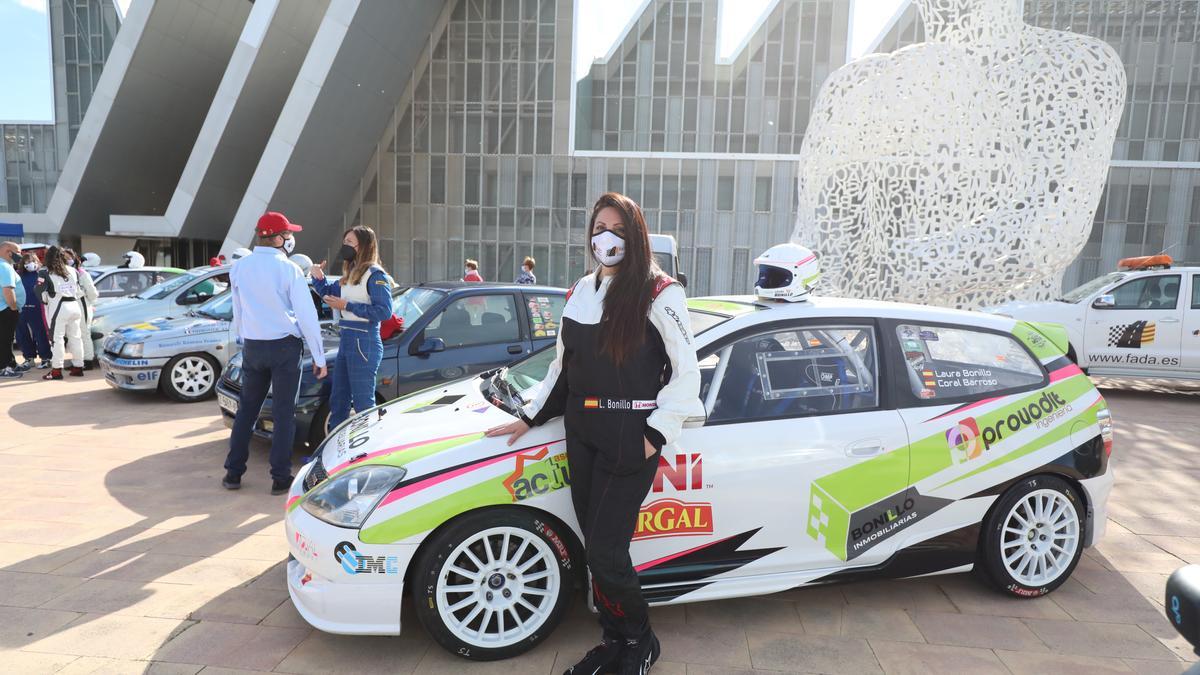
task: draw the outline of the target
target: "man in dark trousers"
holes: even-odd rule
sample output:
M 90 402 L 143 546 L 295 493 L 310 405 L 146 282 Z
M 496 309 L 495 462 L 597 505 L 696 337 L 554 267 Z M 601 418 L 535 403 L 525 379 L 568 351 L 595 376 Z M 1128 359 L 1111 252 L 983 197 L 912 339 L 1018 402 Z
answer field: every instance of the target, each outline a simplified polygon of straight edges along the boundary
M 293 233 L 303 230 L 278 212 L 268 212 L 259 219 L 256 229 L 257 241 L 252 254 L 237 260 L 230 271 L 233 303 L 233 331 L 243 348 L 243 385 L 239 408 L 234 422 L 222 485 L 230 490 L 240 488 L 242 475 L 245 471 L 252 431 L 269 389 L 273 392 L 272 416 L 274 424 L 270 457 L 272 484 L 271 493 L 275 495 L 287 493 L 292 481 L 291 458 L 295 429 L 295 406 L 298 392 L 303 345 L 306 341 L 312 355 L 314 372 L 318 378 L 325 378 L 327 370 L 317 313 L 304 274 L 287 257 L 296 248 Z

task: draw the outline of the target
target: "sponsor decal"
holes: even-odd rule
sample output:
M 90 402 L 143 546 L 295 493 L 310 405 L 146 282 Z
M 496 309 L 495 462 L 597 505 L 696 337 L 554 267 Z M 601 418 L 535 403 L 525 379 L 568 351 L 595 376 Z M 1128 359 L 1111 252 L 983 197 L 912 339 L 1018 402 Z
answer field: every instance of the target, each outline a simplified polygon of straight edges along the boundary
M 984 444 L 981 438 L 977 421 L 972 417 L 967 417 L 946 431 L 946 439 L 951 452 L 951 459 L 956 465 L 977 458 L 983 454 Z
M 294 534 L 294 539 L 295 549 L 304 556 L 313 560 L 319 559 L 319 552 L 314 542 L 297 531 Z
M 682 453 L 675 455 L 673 464 L 664 456 L 660 454 L 658 462 L 658 467 L 651 490 L 656 493 L 663 493 L 668 483 L 676 492 L 703 489 L 703 466 L 701 453 Z
M 312 581 L 312 573 L 306 570 L 305 574 L 300 580 L 301 587 Z
M 1116 364 L 1149 365 L 1160 365 L 1168 367 L 1180 366 L 1180 359 L 1176 357 L 1159 357 L 1147 354 L 1125 353 L 1099 353 L 1090 355 L 1090 359 L 1093 365 Z
M 1126 324 L 1117 324 L 1109 327 L 1108 333 L 1107 346 L 1119 348 L 1138 349 L 1154 342 L 1156 334 L 1156 327 L 1154 321 L 1137 321 Z
M 921 330 L 918 335 L 921 340 L 930 341 L 938 341 L 939 338 L 936 332 L 928 330 Z
M 1026 597 L 1038 597 L 1048 593 L 1048 589 L 1044 587 L 1036 589 L 1030 589 L 1014 584 L 1007 585 L 1007 590 L 1019 596 Z
M 1035 399 L 1017 408 L 1008 414 L 980 428 L 975 418 L 968 418 L 958 423 L 955 438 L 961 439 L 973 432 L 982 442 L 982 451 L 974 447 L 974 454 L 970 454 L 965 459 L 973 459 L 1004 439 L 1006 434 L 1011 435 L 1031 425 L 1042 429 L 1050 427 L 1074 409 L 1058 392 L 1048 390 Z M 947 443 L 951 442 L 954 428 L 947 432 Z M 952 453 L 960 443 L 952 443 Z
M 570 485 L 570 479 L 566 453 L 550 455 L 549 446 L 544 446 L 535 450 L 521 452 L 515 456 L 516 465 L 514 471 L 503 481 L 503 485 L 515 502 L 521 501 L 557 490 Z
M 950 504 L 951 500 L 922 495 L 915 488 L 905 490 L 851 513 L 815 483 L 811 491 L 808 530 L 809 535 L 844 561 L 853 560 L 933 513 Z M 841 531 L 845 532 L 844 539 L 837 533 Z
M 534 336 L 535 338 L 539 338 L 546 337 L 547 335 L 547 331 L 539 329 L 534 331 Z
M 369 412 L 362 415 L 358 415 L 349 422 L 344 432 L 338 436 L 338 455 L 339 459 L 348 449 L 355 449 L 370 441 L 369 429 L 372 425 L 371 420 L 372 414 Z
M 571 569 L 572 565 L 569 552 L 565 544 L 556 532 L 548 525 L 535 518 L 534 523 L 535 530 L 547 538 L 555 549 L 559 556 L 561 566 L 565 569 Z
M 334 548 L 334 557 L 346 573 L 351 575 L 364 574 L 378 574 L 395 575 L 401 573 L 397 556 L 374 556 L 358 552 L 352 543 L 343 540 Z
M 139 381 L 153 381 L 159 379 L 160 373 L 162 371 L 154 370 L 152 371 L 141 371 L 136 374 L 136 379 Z
M 112 361 L 114 365 L 134 367 L 143 366 L 149 366 L 150 364 L 149 360 L 141 359 L 129 359 L 117 358 Z
M 677 536 L 713 534 L 713 516 L 711 503 L 685 502 L 671 498 L 666 498 L 644 505 L 638 515 L 637 525 L 632 540 Z

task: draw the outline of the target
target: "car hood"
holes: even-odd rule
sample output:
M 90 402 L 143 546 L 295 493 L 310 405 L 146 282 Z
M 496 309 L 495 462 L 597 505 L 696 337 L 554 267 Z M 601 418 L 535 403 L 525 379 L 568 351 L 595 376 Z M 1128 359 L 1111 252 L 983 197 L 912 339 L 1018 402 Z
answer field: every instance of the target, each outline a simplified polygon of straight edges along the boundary
M 177 337 L 228 331 L 230 322 L 202 317 L 183 317 L 178 319 L 160 318 L 145 322 L 120 327 L 115 330 L 126 343 L 152 340 L 164 340 Z
M 350 419 L 333 433 L 322 446 L 321 455 L 322 464 L 331 476 L 350 467 L 368 464 L 383 464 L 407 467 L 409 479 L 450 463 L 460 463 L 506 447 L 505 438 L 485 438 L 484 430 L 512 421 L 513 417 L 486 400 L 481 392 L 482 378 L 470 377 L 394 400 Z

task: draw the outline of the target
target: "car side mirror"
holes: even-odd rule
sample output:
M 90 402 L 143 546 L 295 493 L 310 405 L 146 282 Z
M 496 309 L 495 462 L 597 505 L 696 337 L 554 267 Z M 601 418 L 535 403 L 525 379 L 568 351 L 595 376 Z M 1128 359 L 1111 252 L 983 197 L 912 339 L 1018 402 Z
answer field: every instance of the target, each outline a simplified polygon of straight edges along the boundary
M 445 351 L 446 347 L 444 340 L 438 337 L 424 339 L 417 351 L 417 354 L 422 356 Z
M 189 305 L 200 304 L 211 298 L 211 296 L 193 295 L 187 294 L 179 297 L 177 300 L 177 304 L 184 305 Z
M 688 286 L 688 278 L 686 274 L 680 271 L 676 276 L 680 284 L 685 288 Z
M 1115 297 L 1111 294 L 1105 294 L 1096 298 L 1092 303 L 1092 307 L 1097 308 L 1111 308 L 1116 306 Z
M 700 428 L 704 427 L 707 421 L 707 413 L 699 415 L 692 416 L 685 419 L 682 425 L 682 428 L 687 429 Z

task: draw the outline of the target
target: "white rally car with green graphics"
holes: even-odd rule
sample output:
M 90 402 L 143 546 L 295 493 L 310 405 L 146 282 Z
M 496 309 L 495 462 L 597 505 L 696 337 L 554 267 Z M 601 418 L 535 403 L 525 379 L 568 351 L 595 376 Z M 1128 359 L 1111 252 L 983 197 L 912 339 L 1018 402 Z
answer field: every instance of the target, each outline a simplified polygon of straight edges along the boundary
M 708 416 L 690 419 L 677 443 L 664 447 L 657 476 L 641 510 L 630 551 L 649 602 L 664 604 L 763 594 L 854 577 L 904 577 L 972 569 L 1007 595 L 1030 597 L 1049 593 L 1068 578 L 1082 553 L 1103 534 L 1110 486 L 1111 421 L 1105 400 L 1067 356 L 1063 329 L 990 315 L 911 305 L 823 298 L 797 303 L 764 303 L 741 297 L 694 299 L 688 303 L 702 372 L 701 396 Z M 570 481 L 561 419 L 533 429 L 513 447 L 483 431 L 511 420 L 514 407 L 531 396 L 554 355 L 548 349 L 507 368 L 406 397 L 359 414 L 335 429 L 297 476 L 287 501 L 288 585 L 294 604 L 309 623 L 330 633 L 398 634 L 402 623 L 402 597 L 412 595 L 415 616 L 442 646 L 469 659 L 500 659 L 529 649 L 552 631 L 587 570 L 569 494 Z

